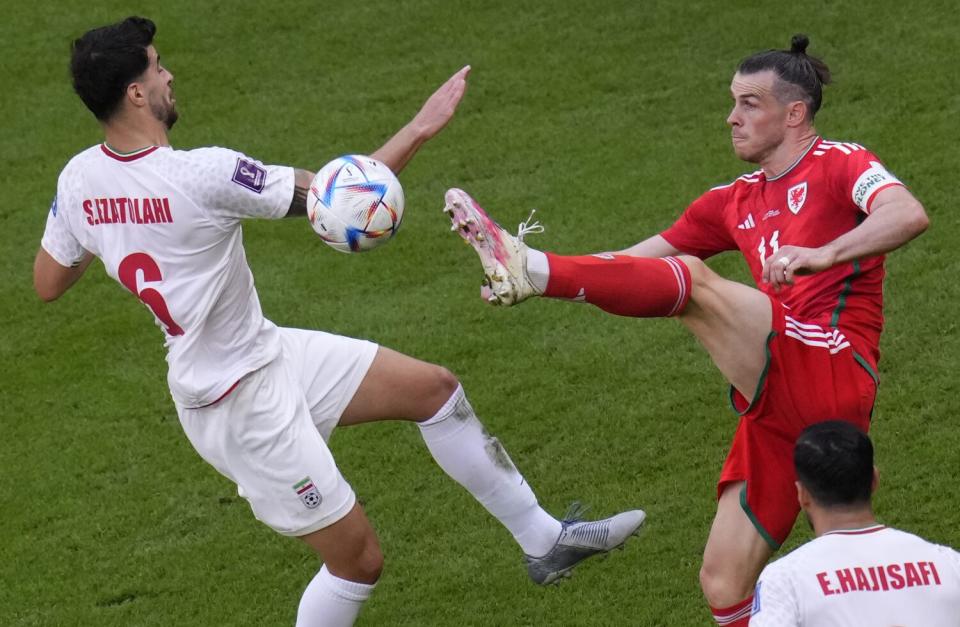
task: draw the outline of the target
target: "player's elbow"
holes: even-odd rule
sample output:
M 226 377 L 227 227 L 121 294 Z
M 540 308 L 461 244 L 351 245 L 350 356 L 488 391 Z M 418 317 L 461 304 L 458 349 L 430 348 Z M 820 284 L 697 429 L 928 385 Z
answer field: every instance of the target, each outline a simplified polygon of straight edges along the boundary
M 35 267 L 33 277 L 33 285 L 36 293 L 43 302 L 52 302 L 61 296 L 66 290 L 64 283 L 55 276 L 41 268 Z
M 930 220 L 923 207 L 919 201 L 914 200 L 910 208 L 908 228 L 914 237 L 918 236 L 924 232 L 929 228 Z
M 45 302 L 52 302 L 61 296 L 63 292 L 62 290 L 57 290 L 55 286 L 50 285 L 46 283 L 41 279 L 35 276 L 34 279 L 34 287 L 35 291 L 41 300 Z

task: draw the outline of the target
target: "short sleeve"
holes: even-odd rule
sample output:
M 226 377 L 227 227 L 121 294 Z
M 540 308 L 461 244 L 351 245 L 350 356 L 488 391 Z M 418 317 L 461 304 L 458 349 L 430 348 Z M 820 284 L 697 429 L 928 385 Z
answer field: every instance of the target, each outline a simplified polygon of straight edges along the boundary
M 834 184 L 841 195 L 849 199 L 860 211 L 869 214 L 876 195 L 887 187 L 904 185 L 894 175 L 890 173 L 874 153 L 856 144 L 836 144 L 831 150 L 836 165 L 829 169 L 830 175 L 835 176 Z M 843 151 L 840 147 L 847 147 L 847 152 Z
M 738 249 L 736 244 L 725 225 L 723 213 L 727 194 L 730 187 L 713 189 L 704 194 L 692 203 L 671 227 L 661 233 L 662 237 L 676 249 L 703 259 L 725 251 Z
M 294 171 L 292 167 L 265 164 L 242 153 L 224 148 L 210 147 L 187 151 L 188 171 L 182 173 L 185 182 L 191 189 L 187 190 L 217 222 L 231 223 L 243 218 L 281 218 L 286 215 L 293 197 L 294 185 Z
M 72 267 L 80 263 L 87 252 L 81 245 L 72 232 L 67 214 L 58 205 L 59 193 L 53 200 L 47 218 L 46 226 L 41 242 L 41 246 L 55 261 L 66 267 Z
M 754 592 L 754 600 L 749 627 L 800 627 L 801 621 L 796 593 L 788 572 L 779 562 L 774 562 L 766 566 L 760 576 Z

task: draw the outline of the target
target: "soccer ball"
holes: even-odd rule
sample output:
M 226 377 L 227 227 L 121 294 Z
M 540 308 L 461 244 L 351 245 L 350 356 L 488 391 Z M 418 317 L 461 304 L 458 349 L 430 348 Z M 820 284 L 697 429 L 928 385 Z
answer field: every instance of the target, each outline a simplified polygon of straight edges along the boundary
M 362 252 L 378 247 L 390 239 L 400 227 L 404 206 L 403 190 L 395 175 L 385 164 L 368 156 L 346 155 L 333 160 L 318 171 L 307 194 L 307 215 L 314 230 L 326 244 L 341 252 Z

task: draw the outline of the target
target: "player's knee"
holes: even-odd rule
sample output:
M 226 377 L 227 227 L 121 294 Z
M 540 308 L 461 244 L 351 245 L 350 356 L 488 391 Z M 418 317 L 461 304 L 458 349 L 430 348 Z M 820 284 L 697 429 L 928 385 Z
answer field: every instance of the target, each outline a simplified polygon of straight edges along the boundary
M 428 369 L 423 371 L 416 386 L 415 398 L 410 417 L 418 423 L 429 419 L 436 415 L 450 399 L 460 384 L 457 378 L 447 369 L 441 366 L 430 364 Z
M 459 385 L 459 382 L 455 375 L 447 369 L 441 366 L 433 366 L 430 376 L 430 382 L 428 386 L 430 402 L 431 405 L 435 405 L 438 410 L 454 393 Z
M 730 607 L 746 599 L 753 591 L 754 581 L 750 581 L 741 573 L 725 564 L 705 559 L 699 574 L 701 588 L 705 598 L 711 607 L 718 608 Z
M 457 378 L 452 372 L 447 369 L 442 367 L 437 367 L 437 384 L 440 395 L 448 398 L 452 395 L 459 385 L 459 382 Z
M 681 261 L 689 270 L 692 290 L 696 290 L 697 286 L 705 286 L 715 278 L 718 277 L 702 260 L 696 257 L 688 255 L 682 255 L 676 258 Z
M 337 556 L 339 564 L 331 560 L 327 560 L 327 568 L 336 576 L 351 581 L 367 584 L 372 584 L 377 582 L 382 573 L 384 565 L 384 558 L 375 535 L 371 532 L 354 545 L 354 549 L 345 554 Z
M 354 576 L 352 579 L 361 583 L 370 584 L 376 583 L 380 577 L 382 573 L 384 565 L 384 557 L 378 543 L 374 537 L 372 542 L 368 543 L 354 565 Z

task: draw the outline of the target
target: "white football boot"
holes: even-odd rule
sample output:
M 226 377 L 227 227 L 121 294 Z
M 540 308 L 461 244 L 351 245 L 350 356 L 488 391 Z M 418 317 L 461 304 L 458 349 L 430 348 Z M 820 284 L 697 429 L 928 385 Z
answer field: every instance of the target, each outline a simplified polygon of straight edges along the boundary
M 480 294 L 493 305 L 510 306 L 541 293 L 530 280 L 526 270 L 527 248 L 522 239 L 529 233 L 542 233 L 544 229 L 537 221 L 530 225 L 534 211 L 526 221 L 519 224 L 517 237 L 513 236 L 491 218 L 472 197 L 462 190 L 454 188 L 446 191 L 444 212 L 450 216 L 452 223 L 451 230 L 456 231 L 479 255 L 486 278 L 485 287 Z
M 647 516 L 642 510 L 626 511 L 606 519 L 595 521 L 582 521 L 581 517 L 587 511 L 576 501 L 570 507 L 561 522 L 562 530 L 553 548 L 545 556 L 535 557 L 526 555 L 525 560 L 530 578 L 539 585 L 547 585 L 558 582 L 563 578 L 571 576 L 573 568 L 582 561 L 592 556 L 605 554 L 614 549 L 622 549 L 626 541 L 632 536 L 637 535 Z

